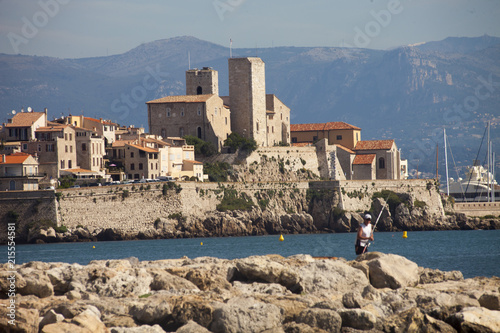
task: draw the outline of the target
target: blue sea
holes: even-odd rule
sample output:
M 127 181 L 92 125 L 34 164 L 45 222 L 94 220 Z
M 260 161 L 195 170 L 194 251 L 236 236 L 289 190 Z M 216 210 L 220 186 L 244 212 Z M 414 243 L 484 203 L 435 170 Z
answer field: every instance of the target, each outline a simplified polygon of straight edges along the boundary
M 177 239 L 83 243 L 68 243 L 17 245 L 15 253 L 17 265 L 31 261 L 60 262 L 87 264 L 93 260 L 116 259 L 135 257 L 142 261 L 147 260 L 173 259 L 185 256 L 192 258 L 206 256 L 230 259 L 247 257 L 254 255 L 278 254 L 286 257 L 297 254 L 309 254 L 313 256 L 340 257 L 350 260 L 355 259 L 354 244 L 356 235 L 352 233 L 335 234 L 284 235 L 284 240 L 280 241 L 278 235 L 238 237 Z M 375 232 L 375 241 L 369 246 L 369 251 L 397 254 L 405 257 L 423 267 L 437 269 L 444 271 L 458 270 L 462 272 L 465 278 L 480 276 L 500 276 L 500 230 L 477 231 L 437 231 L 407 232 L 407 238 L 403 238 L 403 233 Z M 0 253 L 4 253 L 2 262 L 7 262 L 7 246 L 0 246 Z

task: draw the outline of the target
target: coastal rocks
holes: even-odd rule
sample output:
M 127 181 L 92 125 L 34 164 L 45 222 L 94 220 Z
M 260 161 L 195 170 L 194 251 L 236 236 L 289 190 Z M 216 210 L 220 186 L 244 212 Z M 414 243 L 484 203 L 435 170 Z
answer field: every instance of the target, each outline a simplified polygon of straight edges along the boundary
M 16 277 L 25 283 L 24 290 L 31 292 L 17 294 L 16 323 L 12 327 L 7 321 L 9 299 L 0 299 L 0 331 L 43 332 L 201 332 L 280 332 L 386 332 L 498 332 L 500 320 L 500 279 L 496 277 L 464 279 L 460 272 L 443 272 L 420 267 L 403 257 L 375 252 L 370 252 L 353 261 L 341 259 L 317 259 L 305 254 L 286 257 L 277 255 L 255 256 L 232 260 L 204 257 L 139 262 L 136 258 L 94 261 L 87 265 L 33 262 L 15 266 Z M 31 276 L 43 281 L 45 292 L 34 292 Z
M 281 321 L 282 317 L 280 309 L 276 306 L 260 302 L 252 298 L 242 297 L 236 297 L 221 305 L 215 309 L 213 316 L 213 322 L 211 326 L 211 332 L 262 332 L 275 329 L 281 326 Z
M 376 252 L 364 254 L 356 259 L 359 261 L 365 261 L 369 268 L 369 273 L 370 283 L 376 288 L 386 288 L 397 289 L 402 287 L 415 286 L 418 284 L 419 278 L 419 272 L 417 264 L 408 260 L 403 257 L 391 254 L 383 254 Z

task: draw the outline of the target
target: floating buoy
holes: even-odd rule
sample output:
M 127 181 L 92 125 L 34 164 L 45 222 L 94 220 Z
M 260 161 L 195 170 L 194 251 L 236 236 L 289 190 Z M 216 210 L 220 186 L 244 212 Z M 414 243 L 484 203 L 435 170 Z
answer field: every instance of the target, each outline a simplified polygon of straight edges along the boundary
M 403 238 L 407 238 L 407 231 L 404 231 L 403 234 L 402 238 L 403 236 Z
M 284 238 L 282 234 L 281 233 L 279 240 L 280 241 L 284 241 Z
M 92 247 L 95 249 L 95 246 Z
M 203 242 L 201 242 L 200 245 L 203 246 Z

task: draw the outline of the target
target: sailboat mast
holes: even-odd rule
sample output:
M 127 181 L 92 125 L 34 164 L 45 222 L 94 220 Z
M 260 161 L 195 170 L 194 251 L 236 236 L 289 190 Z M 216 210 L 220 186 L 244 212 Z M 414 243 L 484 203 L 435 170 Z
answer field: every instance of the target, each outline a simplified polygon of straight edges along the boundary
M 490 159 L 491 161 L 490 152 L 490 123 L 488 120 L 487 129 L 487 187 L 488 185 L 487 192 L 488 202 L 490 202 L 490 193 L 491 189 L 490 178 L 490 164 L 491 166 Z
M 448 197 L 449 195 L 449 181 L 448 168 L 447 151 L 447 144 L 446 131 L 444 128 L 444 142 L 445 160 L 446 178 L 447 192 Z

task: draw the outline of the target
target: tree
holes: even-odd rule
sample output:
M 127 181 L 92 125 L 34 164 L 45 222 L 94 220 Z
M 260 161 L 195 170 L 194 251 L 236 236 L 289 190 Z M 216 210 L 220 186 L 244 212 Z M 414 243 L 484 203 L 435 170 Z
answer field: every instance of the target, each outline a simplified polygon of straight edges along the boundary
M 213 155 L 218 152 L 217 151 L 216 147 L 211 143 L 194 136 L 187 135 L 183 137 L 186 141 L 186 144 L 195 146 L 195 155 L 208 157 Z
M 257 144 L 255 140 L 253 138 L 247 139 L 243 137 L 237 133 L 234 132 L 229 135 L 227 139 L 225 140 L 224 145 L 229 147 L 234 151 L 240 149 L 249 153 L 254 152 L 257 148 Z

